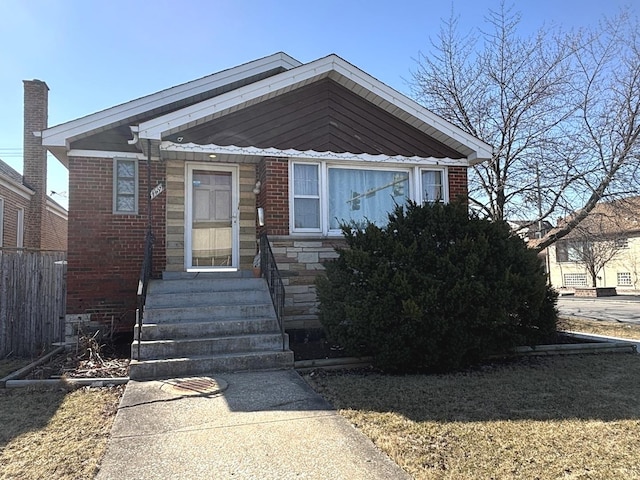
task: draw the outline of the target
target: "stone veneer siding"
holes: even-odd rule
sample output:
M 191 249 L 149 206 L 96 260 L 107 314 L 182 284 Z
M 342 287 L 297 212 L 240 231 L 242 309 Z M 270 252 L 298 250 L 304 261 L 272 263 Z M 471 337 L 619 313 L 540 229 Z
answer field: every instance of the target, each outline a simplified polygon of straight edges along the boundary
M 284 158 L 264 157 L 258 165 L 257 178 L 262 182 L 262 190 L 258 197 L 258 206 L 265 207 L 265 229 L 269 237 L 276 260 L 285 285 L 285 305 L 284 320 L 286 329 L 313 329 L 322 327 L 318 319 L 318 305 L 315 286 L 315 278 L 324 271 L 323 262 L 336 257 L 335 247 L 346 245 L 341 237 L 306 237 L 289 235 L 289 220 L 288 165 L 289 159 Z M 461 199 L 466 202 L 467 194 L 467 167 L 448 166 L 449 194 L 450 200 Z
M 166 260 L 166 272 L 181 272 L 185 270 L 184 242 L 185 228 L 185 177 L 186 171 L 185 162 L 180 160 L 168 160 L 166 165 L 167 179 L 166 191 L 167 197 L 166 220 L 167 239 Z M 256 196 L 253 192 L 256 181 L 256 165 L 249 163 L 242 163 L 238 165 L 240 191 L 239 201 L 240 270 L 247 270 L 251 269 L 257 247 L 256 238 Z
M 286 329 L 310 329 L 323 328 L 318 319 L 318 305 L 315 284 L 316 277 L 324 272 L 323 262 L 332 259 L 337 258 L 336 247 L 345 245 L 344 240 L 336 237 L 326 238 L 299 238 L 287 236 L 269 236 L 270 242 L 285 288 L 285 302 L 284 321 Z

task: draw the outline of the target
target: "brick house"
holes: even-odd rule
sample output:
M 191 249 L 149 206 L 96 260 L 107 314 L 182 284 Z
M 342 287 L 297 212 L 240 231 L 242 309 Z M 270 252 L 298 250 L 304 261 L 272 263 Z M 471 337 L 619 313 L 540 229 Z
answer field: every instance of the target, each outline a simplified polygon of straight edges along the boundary
M 323 261 L 334 256 L 334 246 L 340 242 L 339 222 L 345 220 L 383 222 L 393 205 L 411 199 L 418 201 L 447 201 L 467 195 L 467 167 L 491 157 L 491 148 L 334 54 L 303 64 L 283 53 L 278 53 L 177 86 L 41 131 L 42 144 L 69 169 L 69 237 L 67 314 L 115 324 L 116 329 L 131 330 L 135 315 L 137 286 L 148 222 L 154 234 L 153 276 L 167 278 L 189 272 L 250 272 L 256 252 L 258 233 L 267 233 L 286 287 L 285 324 L 287 329 L 317 327 L 314 281 Z M 26 111 L 43 108 L 27 102 Z
M 41 146 L 41 139 L 32 133 L 42 131 L 47 125 L 47 109 L 48 89 L 45 83 L 36 80 L 24 82 L 25 104 L 30 104 L 33 108 L 25 109 L 24 124 L 24 175 L 20 174 L 0 159 L 0 247 L 7 249 L 53 250 L 62 251 L 67 250 L 67 211 L 46 194 L 47 174 L 46 150 Z

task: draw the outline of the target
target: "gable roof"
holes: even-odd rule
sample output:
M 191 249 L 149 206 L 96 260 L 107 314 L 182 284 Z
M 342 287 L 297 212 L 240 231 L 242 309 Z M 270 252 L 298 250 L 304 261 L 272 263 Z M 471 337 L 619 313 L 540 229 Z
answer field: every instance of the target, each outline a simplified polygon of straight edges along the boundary
M 0 159 L 0 184 L 26 199 L 30 199 L 34 194 L 34 190 L 27 185 L 24 181 L 24 177 L 9 165 Z M 47 205 L 54 210 L 57 214 L 66 218 L 67 210 L 53 199 L 53 198 L 47 195 L 46 197 Z
M 283 95 L 324 79 L 329 79 L 390 115 L 443 145 L 439 156 L 443 158 L 466 158 L 469 164 L 491 158 L 491 147 L 440 117 L 334 54 L 303 64 L 283 53 L 280 53 L 130 102 L 42 131 L 43 144 L 59 159 L 66 164 L 67 151 L 75 140 L 74 148 L 86 148 L 88 136 L 109 128 L 120 127 L 119 138 L 126 133 L 126 127 L 133 127 L 139 139 L 148 139 L 157 144 L 171 138 L 172 134 L 201 125 Z M 131 151 L 141 151 L 132 144 Z
M 152 111 L 156 116 L 172 105 L 178 105 L 182 102 L 189 104 L 213 94 L 217 91 L 241 85 L 246 79 L 258 78 L 296 67 L 301 63 L 283 52 L 275 54 L 228 69 L 121 104 L 86 116 L 48 128 L 42 132 L 42 143 L 66 166 L 66 151 L 70 146 L 71 142 L 88 134 L 114 126 L 130 123 L 141 117 L 145 118 Z
M 445 159 L 462 159 L 465 155 L 427 135 L 331 79 L 327 77 L 315 82 L 191 127 L 163 136 L 163 145 L 174 148 L 176 144 L 185 145 L 191 143 L 203 150 L 217 150 L 221 147 L 254 147 L 259 150 L 266 149 L 325 152 L 352 154 L 351 158 L 361 159 L 362 154 Z
M 21 184 L 23 183 L 23 178 L 21 174 L 14 169 L 9 165 L 0 159 L 0 175 L 12 180 Z
M 255 104 L 328 77 L 426 134 L 464 155 L 473 163 L 491 158 L 491 147 L 485 143 L 462 130 L 339 57 L 333 54 L 328 56 L 292 69 L 265 80 L 253 83 L 227 93 L 142 123 L 139 127 L 139 137 L 162 141 L 163 136 L 176 132 L 184 128 L 193 127 L 224 115 Z
M 613 237 L 626 234 L 633 235 L 640 233 L 640 196 L 618 199 L 613 201 L 598 203 L 588 215 L 579 223 L 577 227 L 564 237 L 565 240 L 578 239 L 585 236 L 602 237 Z M 571 215 L 558 222 L 558 229 L 572 219 Z

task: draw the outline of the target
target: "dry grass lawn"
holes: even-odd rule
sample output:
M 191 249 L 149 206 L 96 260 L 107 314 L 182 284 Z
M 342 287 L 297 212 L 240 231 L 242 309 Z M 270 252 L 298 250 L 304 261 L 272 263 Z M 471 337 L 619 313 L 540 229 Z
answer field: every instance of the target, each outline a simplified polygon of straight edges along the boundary
M 105 449 L 110 430 L 122 392 L 124 387 L 107 388 L 85 388 L 71 392 L 58 389 L 45 389 L 25 388 L 0 390 L 0 479 L 93 479 Z
M 8 359 L 0 360 L 0 379 L 1 379 L 14 372 L 26 366 L 30 363 L 30 360 L 17 358 Z
M 640 356 L 627 354 L 611 355 L 571 356 L 521 360 L 513 363 L 493 365 L 462 373 L 446 375 L 389 376 L 375 373 L 317 373 L 306 376 L 308 382 L 415 479 L 640 479 Z
M 558 323 L 558 328 L 562 330 L 576 331 L 630 339 L 640 340 L 640 325 L 634 324 L 623 323 L 612 321 L 605 321 L 586 319 L 575 317 L 561 318 Z

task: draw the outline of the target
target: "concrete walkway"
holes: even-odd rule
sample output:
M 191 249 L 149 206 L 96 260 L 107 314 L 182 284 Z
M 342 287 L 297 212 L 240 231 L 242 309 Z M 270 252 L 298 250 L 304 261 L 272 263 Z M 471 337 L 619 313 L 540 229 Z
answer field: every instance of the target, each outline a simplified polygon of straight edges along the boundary
M 113 427 L 106 454 L 96 479 L 100 480 L 130 478 L 149 479 L 404 479 L 411 478 L 375 447 L 371 441 L 353 427 L 307 385 L 294 370 L 215 375 L 181 384 L 175 381 L 128 382 Z

